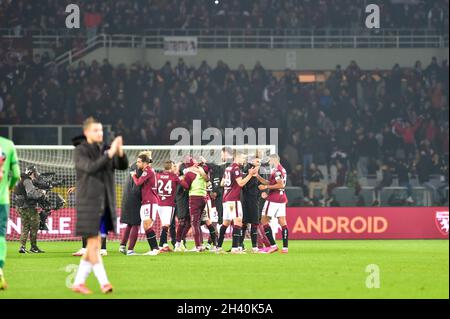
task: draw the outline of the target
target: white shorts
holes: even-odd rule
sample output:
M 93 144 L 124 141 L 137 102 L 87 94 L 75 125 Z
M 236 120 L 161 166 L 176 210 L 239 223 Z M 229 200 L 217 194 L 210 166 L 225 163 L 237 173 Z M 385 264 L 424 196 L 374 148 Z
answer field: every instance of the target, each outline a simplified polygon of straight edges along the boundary
M 233 220 L 237 218 L 243 218 L 242 205 L 240 201 L 229 201 L 227 202 L 223 202 L 223 220 L 229 220 L 229 221 Z
M 142 205 L 140 211 L 140 217 L 142 221 L 146 221 L 151 219 L 151 220 L 155 221 L 158 211 L 158 204 L 144 204 L 146 205 Z
M 218 221 L 218 213 L 216 207 L 212 207 L 212 204 L 210 199 L 208 199 L 203 212 L 201 221 L 204 221 L 209 220 L 213 223 L 217 223 Z
M 262 212 L 262 216 L 274 217 L 276 218 L 281 217 L 285 217 L 286 215 L 286 203 L 278 203 L 274 202 L 266 201 L 263 208 Z
M 159 206 L 158 214 L 161 221 L 161 225 L 170 225 L 173 217 L 174 211 L 174 207 L 168 206 Z

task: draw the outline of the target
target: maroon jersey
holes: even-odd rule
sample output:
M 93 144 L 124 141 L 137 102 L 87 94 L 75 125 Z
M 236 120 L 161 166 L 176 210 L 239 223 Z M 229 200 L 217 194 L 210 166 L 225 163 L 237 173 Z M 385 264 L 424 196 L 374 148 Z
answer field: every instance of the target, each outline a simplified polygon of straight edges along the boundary
M 158 195 L 159 197 L 159 206 L 166 206 L 175 207 L 175 196 L 178 184 L 180 183 L 179 177 L 175 173 L 171 172 L 164 171 L 164 172 L 157 174 Z
M 223 202 L 232 201 L 240 201 L 240 194 L 241 188 L 238 184 L 236 180 L 237 178 L 242 177 L 242 173 L 238 164 L 233 162 L 231 165 L 226 168 L 223 176 L 224 182 L 224 189 Z
M 284 187 L 286 186 L 286 182 L 287 176 L 286 170 L 279 164 L 277 167 L 272 170 L 271 175 L 269 181 L 269 185 L 274 185 L 281 179 Z M 268 201 L 278 203 L 287 203 L 287 196 L 286 196 L 284 188 L 283 189 L 269 190 L 269 193 L 267 199 Z
M 157 193 L 157 181 L 155 172 L 153 168 L 147 166 L 143 171 L 142 175 L 138 179 L 136 175 L 132 176 L 134 181 L 137 186 L 141 186 L 142 205 L 149 204 L 159 204 L 159 199 Z

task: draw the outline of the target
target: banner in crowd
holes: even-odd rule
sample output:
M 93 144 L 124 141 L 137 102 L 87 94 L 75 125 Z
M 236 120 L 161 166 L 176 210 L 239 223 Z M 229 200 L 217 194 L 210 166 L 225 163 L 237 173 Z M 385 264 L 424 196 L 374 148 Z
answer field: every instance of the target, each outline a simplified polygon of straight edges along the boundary
M 197 37 L 188 37 L 182 36 L 184 37 L 164 37 L 164 55 L 169 56 L 193 56 L 197 55 Z
M 290 239 L 448 239 L 449 227 L 449 207 L 335 207 L 331 208 L 299 207 L 288 207 L 287 212 L 287 220 Z

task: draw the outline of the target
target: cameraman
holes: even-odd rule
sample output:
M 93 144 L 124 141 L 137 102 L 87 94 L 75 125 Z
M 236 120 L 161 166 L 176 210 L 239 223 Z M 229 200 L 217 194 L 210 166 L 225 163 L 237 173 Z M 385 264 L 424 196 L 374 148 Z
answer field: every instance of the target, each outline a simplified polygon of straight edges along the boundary
M 39 213 L 37 210 L 38 201 L 45 197 L 45 191 L 37 188 L 33 183 L 33 181 L 37 180 L 39 176 L 39 172 L 35 166 L 26 167 L 25 174 L 21 174 L 21 178 L 16 188 L 18 210 L 22 220 L 21 234 L 20 239 L 21 245 L 19 253 L 27 253 L 26 246 L 28 235 L 30 236 L 31 247 L 30 252 L 33 253 L 43 253 L 44 251 L 40 250 L 37 245 L 37 233 L 39 229 L 40 220 Z

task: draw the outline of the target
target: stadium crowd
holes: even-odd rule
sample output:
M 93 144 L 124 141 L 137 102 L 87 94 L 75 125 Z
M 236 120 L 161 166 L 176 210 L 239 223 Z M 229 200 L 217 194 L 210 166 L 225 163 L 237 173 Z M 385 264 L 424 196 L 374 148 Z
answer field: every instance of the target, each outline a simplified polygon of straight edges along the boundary
M 365 0 L 321 0 L 317 11 L 317 1 L 301 0 L 287 0 L 283 1 L 269 0 L 246 1 L 242 0 L 222 1 L 204 0 L 142 0 L 138 1 L 116 0 L 112 1 L 98 0 L 81 1 L 77 0 L 48 0 L 42 1 L 0 0 L 0 28 L 13 28 L 19 35 L 24 29 L 41 30 L 62 29 L 66 17 L 65 8 L 70 2 L 78 4 L 83 15 L 83 26 L 94 34 L 98 31 L 109 33 L 139 33 L 146 29 L 157 28 L 171 28 L 184 29 L 203 28 L 207 29 L 216 28 L 226 29 L 243 28 L 250 30 L 257 28 L 273 29 L 296 28 L 360 28 L 365 18 Z M 381 15 L 381 25 L 385 28 L 426 28 L 445 32 L 448 28 L 448 0 L 420 1 L 403 2 L 388 0 L 376 1 L 380 5 Z
M 448 148 L 449 136 L 448 109 L 448 62 L 434 59 L 425 66 L 420 60 L 412 67 L 394 66 L 391 71 L 361 70 L 354 60 L 345 68 L 338 65 L 324 83 L 300 83 L 296 72 L 287 69 L 281 77 L 266 69 L 258 62 L 252 70 L 247 70 L 242 66 L 233 71 L 221 60 L 213 67 L 204 62 L 197 68 L 189 67 L 181 57 L 175 66 L 167 62 L 160 70 L 141 64 L 112 66 L 107 60 L 89 65 L 82 61 L 74 68 L 43 67 L 48 57 L 35 56 L 33 61 L 9 59 L 7 63 L 0 64 L 0 124 L 79 124 L 90 114 L 112 125 L 115 132 L 123 135 L 128 144 L 174 144 L 169 138 L 171 130 L 176 127 L 192 127 L 192 119 L 202 119 L 202 127 L 243 127 L 279 128 L 279 142 L 284 164 L 289 174 L 290 184 L 304 187 L 307 195 L 311 190 L 305 189 L 311 181 L 318 183 L 324 194 L 332 192 L 333 188 L 347 183 L 349 174 L 360 176 L 374 175 L 381 169 L 398 174 L 403 170 L 418 177 L 420 184 L 428 183 L 432 175 L 443 176 L 448 185 Z M 392 178 L 387 178 L 380 187 L 392 185 Z M 410 184 L 406 173 L 404 184 Z M 342 164 L 339 169 L 335 162 Z

